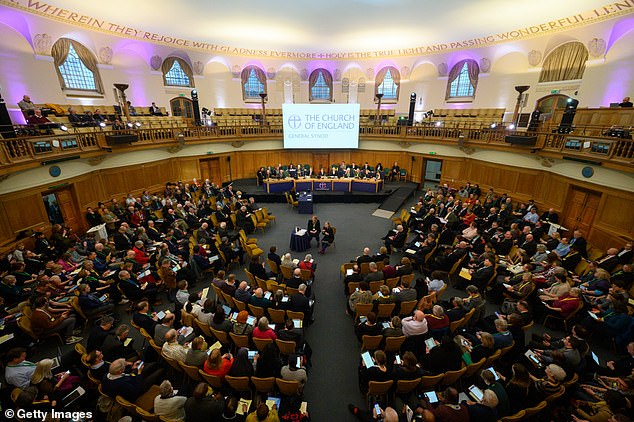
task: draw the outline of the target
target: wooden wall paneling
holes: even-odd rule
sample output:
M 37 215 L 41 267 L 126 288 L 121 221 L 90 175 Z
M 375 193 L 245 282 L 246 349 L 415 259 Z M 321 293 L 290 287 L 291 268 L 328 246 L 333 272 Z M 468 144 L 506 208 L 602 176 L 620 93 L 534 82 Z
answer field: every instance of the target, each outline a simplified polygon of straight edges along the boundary
M 8 223 L 8 228 L 13 236 L 18 232 L 27 228 L 40 224 L 49 225 L 48 220 L 41 193 L 37 191 L 30 190 L 29 193 L 11 198 L 5 197 L 2 201 L 2 205 L 5 211 L 4 216 Z
M 178 161 L 180 169 L 178 180 L 186 181 L 184 180 L 190 181 L 194 178 L 200 178 L 200 174 L 199 161 L 197 157 L 189 157 L 187 158 L 182 158 Z
M 518 172 L 516 184 L 515 188 L 515 192 L 520 193 L 528 197 L 534 199 L 540 195 L 539 188 L 542 184 L 544 176 L 543 172 L 537 171 L 528 171 L 524 169 L 520 169 Z
M 105 196 L 104 201 L 115 197 L 120 198 L 125 197 L 127 193 L 127 184 L 125 172 L 120 169 L 107 169 L 102 171 L 101 175 Z
M 461 176 L 461 169 L 464 165 L 463 160 L 459 160 L 442 158 L 441 179 L 441 183 L 446 183 L 450 186 L 453 186 L 462 181 Z M 480 184 L 484 183 L 484 181 L 479 181 Z M 430 157 L 426 157 L 426 159 L 431 159 Z M 432 159 L 441 159 L 435 157 Z M 476 180 L 482 180 L 481 178 Z
M 100 172 L 95 172 L 89 177 L 83 177 L 76 179 L 73 183 L 79 207 L 83 212 L 87 206 L 94 207 L 105 198 L 104 190 Z
M 629 197 L 615 193 L 614 192 L 604 193 L 602 203 L 595 219 L 600 221 L 602 226 L 608 227 L 617 232 L 631 236 L 634 232 L 634 220 L 631 210 L 634 209 L 634 197 Z
M 0 218 L 0 245 L 12 240 L 16 237 L 15 236 L 10 226 L 7 218 Z M 0 202 L 0 214 L 6 217 L 7 213 L 4 208 L 4 203 Z
M 539 193 L 536 195 L 539 199 L 539 201 L 549 206 L 561 211 L 564 205 L 568 191 L 569 183 L 565 178 L 544 172 L 543 181 L 539 187 Z

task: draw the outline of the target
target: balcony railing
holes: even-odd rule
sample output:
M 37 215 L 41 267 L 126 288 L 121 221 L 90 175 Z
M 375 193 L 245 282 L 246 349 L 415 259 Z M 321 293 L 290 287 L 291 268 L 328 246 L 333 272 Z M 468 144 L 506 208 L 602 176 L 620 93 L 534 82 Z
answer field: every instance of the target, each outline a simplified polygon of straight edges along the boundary
M 25 167 L 38 165 L 41 161 L 72 156 L 105 154 L 112 149 L 123 151 L 133 148 L 146 148 L 156 146 L 178 145 L 182 142 L 189 144 L 204 142 L 225 142 L 233 140 L 249 141 L 279 139 L 283 136 L 282 125 L 254 125 L 244 126 L 194 126 L 149 128 L 143 127 L 114 132 L 95 128 L 86 128 L 37 136 L 22 136 L 0 140 L 0 173 L 10 172 L 12 167 Z M 407 126 L 366 125 L 360 127 L 360 137 L 367 139 L 375 138 L 412 143 L 421 142 L 522 151 L 528 150 L 553 157 L 570 156 L 617 164 L 626 171 L 634 171 L 634 141 L 610 136 L 588 136 L 582 131 L 566 134 L 547 132 L 528 132 L 511 131 L 503 127 L 492 128 L 487 126 L 459 125 L 438 125 L 432 122 L 425 125 Z M 135 133 L 139 140 L 130 144 L 111 146 L 106 142 L 106 135 L 119 133 Z M 506 135 L 525 136 L 537 136 L 536 146 L 528 148 L 505 143 Z

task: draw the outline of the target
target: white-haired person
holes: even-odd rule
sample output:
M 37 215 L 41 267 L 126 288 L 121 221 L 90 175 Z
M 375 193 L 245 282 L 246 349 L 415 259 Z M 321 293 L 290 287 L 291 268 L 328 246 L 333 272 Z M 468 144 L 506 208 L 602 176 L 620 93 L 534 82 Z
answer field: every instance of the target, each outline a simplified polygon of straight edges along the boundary
M 154 413 L 165 418 L 165 419 L 173 421 L 181 421 L 185 420 L 185 402 L 187 401 L 187 397 L 175 395 L 176 394 L 169 380 L 164 380 L 160 385 L 160 394 L 154 398 Z

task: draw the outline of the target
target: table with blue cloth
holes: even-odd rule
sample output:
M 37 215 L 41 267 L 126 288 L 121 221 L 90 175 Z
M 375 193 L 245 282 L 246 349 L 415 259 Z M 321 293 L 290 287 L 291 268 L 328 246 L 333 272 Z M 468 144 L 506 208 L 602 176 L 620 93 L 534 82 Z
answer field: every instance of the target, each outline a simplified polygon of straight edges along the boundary
M 312 193 L 308 192 L 300 192 L 298 199 L 298 210 L 299 214 L 313 214 L 313 198 Z
M 264 187 L 268 193 L 277 193 L 288 192 L 294 189 L 294 183 L 295 183 L 293 179 L 268 179 L 264 181 Z
M 291 234 L 290 243 L 290 247 L 291 251 L 302 252 L 306 251 L 306 250 L 310 249 L 310 240 L 308 232 L 303 228 L 299 233 L 294 230 Z

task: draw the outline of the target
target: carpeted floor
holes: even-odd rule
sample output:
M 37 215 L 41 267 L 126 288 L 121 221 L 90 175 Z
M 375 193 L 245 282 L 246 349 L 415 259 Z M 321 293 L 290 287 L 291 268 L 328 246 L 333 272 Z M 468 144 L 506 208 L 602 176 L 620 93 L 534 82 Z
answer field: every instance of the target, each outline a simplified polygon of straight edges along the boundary
M 391 220 L 373 216 L 379 204 L 358 204 L 315 204 L 314 211 L 323 224 L 328 220 L 337 230 L 335 245 L 327 250 L 326 255 L 319 255 L 314 241 L 310 250 L 317 264 L 316 278 L 313 287 L 316 296 L 315 323 L 307 328 L 306 337 L 313 350 L 313 366 L 310 370 L 304 396 L 313 421 L 352 421 L 356 419 L 347 411 L 347 403 L 353 403 L 364 407 L 365 398 L 360 393 L 357 380 L 357 371 L 360 349 L 354 335 L 352 318 L 345 314 L 345 298 L 342 291 L 342 281 L 340 275 L 340 266 L 359 255 L 365 246 L 370 247 L 374 254 L 382 244 L 381 239 L 392 226 Z M 289 251 L 290 235 L 296 226 L 305 227 L 310 216 L 300 215 L 286 204 L 274 203 L 268 204 L 260 203 L 277 217 L 277 222 L 265 230 L 254 234 L 260 247 L 267 253 L 270 245 L 276 245 L 280 254 Z M 38 349 L 32 359 L 56 355 L 55 345 L 50 342 Z M 130 317 L 121 306 L 117 306 L 117 313 L 122 323 L 127 323 Z M 445 297 L 465 294 L 449 287 Z M 246 279 L 243 269 L 234 271 L 240 281 Z M 394 253 L 391 259 L 392 264 L 398 262 L 402 254 Z M 198 291 L 209 284 L 200 282 L 193 291 Z M 142 343 L 142 338 L 133 330 L 137 345 Z M 293 253 L 294 258 L 302 259 L 305 253 Z M 408 209 L 414 199 L 410 198 L 404 205 Z M 70 346 L 64 346 L 65 351 L 70 350 Z M 491 314 L 495 309 L 489 305 Z M 161 309 L 169 307 L 165 304 Z

